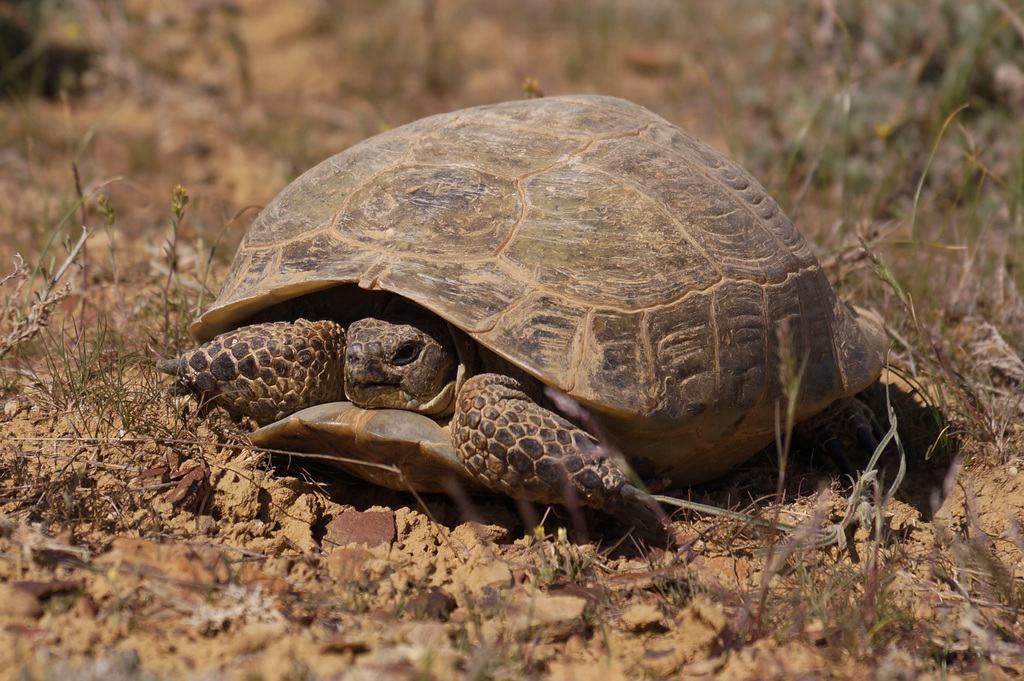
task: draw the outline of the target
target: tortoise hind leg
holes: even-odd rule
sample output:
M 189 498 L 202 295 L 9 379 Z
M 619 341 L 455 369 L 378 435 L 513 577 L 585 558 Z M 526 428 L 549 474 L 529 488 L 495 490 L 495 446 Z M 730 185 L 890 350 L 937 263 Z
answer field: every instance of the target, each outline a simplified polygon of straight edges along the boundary
M 615 460 L 600 451 L 595 440 L 586 432 L 555 413 L 539 405 L 528 396 L 518 380 L 501 374 L 481 374 L 466 381 L 459 395 L 452 428 L 454 449 L 471 475 L 491 489 L 509 496 L 541 503 L 564 503 L 573 496 L 581 504 L 612 513 L 632 512 L 644 524 L 658 523 L 649 496 L 636 487 Z
M 825 451 L 840 473 L 854 479 L 857 471 L 849 459 L 847 445 L 856 445 L 866 453 L 873 453 L 885 436 L 885 431 L 879 423 L 873 411 L 862 401 L 856 397 L 846 397 L 835 401 L 823 411 L 810 419 L 796 425 L 794 432 L 797 439 Z

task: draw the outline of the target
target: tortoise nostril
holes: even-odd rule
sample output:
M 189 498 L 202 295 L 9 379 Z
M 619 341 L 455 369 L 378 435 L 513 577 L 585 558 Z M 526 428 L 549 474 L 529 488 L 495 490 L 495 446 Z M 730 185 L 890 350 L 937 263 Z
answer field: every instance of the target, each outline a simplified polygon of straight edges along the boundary
M 396 350 L 392 358 L 392 364 L 395 366 L 405 366 L 415 361 L 419 356 L 421 349 L 419 345 L 412 343 L 405 343 Z

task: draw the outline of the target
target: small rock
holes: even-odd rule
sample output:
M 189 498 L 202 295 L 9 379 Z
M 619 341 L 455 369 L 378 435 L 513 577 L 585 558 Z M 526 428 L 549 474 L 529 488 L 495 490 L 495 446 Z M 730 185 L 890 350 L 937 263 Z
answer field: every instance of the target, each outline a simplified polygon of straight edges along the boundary
M 509 587 L 513 581 L 512 572 L 506 564 L 497 560 L 492 560 L 481 564 L 468 563 L 466 567 L 467 572 L 464 577 L 464 587 L 469 592 L 475 594 L 486 589 L 501 589 Z
M 257 622 L 248 624 L 242 627 L 238 635 L 233 638 L 231 642 L 226 645 L 232 656 L 241 656 L 264 651 L 286 634 L 286 624 L 280 620 L 272 622 Z
M 507 542 L 510 534 L 507 527 L 495 524 L 485 524 L 471 521 L 460 524 L 453 530 L 452 537 L 468 546 L 473 546 L 481 544 L 490 544 Z
M 727 626 L 727 620 L 721 606 L 704 597 L 696 597 L 678 614 L 668 630 L 663 635 L 656 637 L 646 649 L 640 667 L 650 675 L 658 677 L 665 677 L 677 674 L 683 666 L 711 658 L 719 653 L 721 637 Z M 722 678 L 731 678 L 727 674 Z
M 11 584 L 12 588 L 19 591 L 23 591 L 39 599 L 46 599 L 59 594 L 75 591 L 80 591 L 84 589 L 85 583 L 83 579 L 68 580 L 32 581 L 16 581 Z
M 626 631 L 633 632 L 659 630 L 664 631 L 668 629 L 663 615 L 657 607 L 651 604 L 638 603 L 628 608 L 622 615 L 619 622 L 621 628 Z
M 408 622 L 399 627 L 399 636 L 408 643 L 424 648 L 437 649 L 449 645 L 449 632 L 447 626 L 439 622 Z
M 582 617 L 588 602 L 585 598 L 573 596 L 559 596 L 539 595 L 529 599 L 528 602 L 518 604 L 511 618 L 511 627 L 517 632 L 529 635 L 542 627 L 548 640 L 563 640 L 575 633 L 581 633 L 587 627 Z
M 350 544 L 363 544 L 369 547 L 388 545 L 396 539 L 396 529 L 394 513 L 390 511 L 346 511 L 335 517 L 326 527 L 326 534 L 323 541 L 324 549 L 329 551 L 337 547 L 341 547 Z
M 40 617 L 44 611 L 41 601 L 38 597 L 26 590 L 12 587 L 5 585 L 0 585 L 0 611 L 8 613 L 14 616 L 34 619 Z
M 440 587 L 433 586 L 428 589 L 419 593 L 408 601 L 405 609 L 416 617 L 421 618 L 439 619 L 447 616 L 457 608 L 456 598 Z
M 218 531 L 218 524 L 214 517 L 209 515 L 201 515 L 197 517 L 197 524 L 198 532 L 204 535 L 210 536 L 215 535 Z
M 811 617 L 804 625 L 804 639 L 807 641 L 816 645 L 826 645 L 828 641 L 824 624 L 818 617 Z
M 585 586 L 569 582 L 551 585 L 548 591 L 550 595 L 563 595 L 580 597 L 586 599 L 589 607 L 596 608 L 607 600 L 607 593 L 603 587 L 595 585 Z
M 1016 103 L 1024 101 L 1024 71 L 1016 64 L 1011 61 L 1006 61 L 995 66 L 992 73 L 993 81 L 993 88 L 1000 97 L 1008 103 Z
M 332 579 L 342 583 L 364 583 L 369 580 L 379 579 L 387 570 L 387 561 L 375 556 L 374 551 L 360 545 L 335 548 L 329 555 L 327 559 L 327 568 Z
M 28 410 L 28 404 L 16 398 L 12 398 L 4 404 L 4 414 L 8 419 L 12 419 L 22 412 Z

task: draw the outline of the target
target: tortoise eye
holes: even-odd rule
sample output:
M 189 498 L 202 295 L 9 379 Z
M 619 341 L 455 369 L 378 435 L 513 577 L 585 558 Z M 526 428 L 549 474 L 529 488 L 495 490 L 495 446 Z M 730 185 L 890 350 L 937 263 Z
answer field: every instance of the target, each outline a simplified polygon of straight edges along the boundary
M 412 343 L 405 343 L 396 350 L 392 358 L 392 364 L 395 366 L 404 366 L 413 362 L 418 358 L 421 349 L 419 345 Z

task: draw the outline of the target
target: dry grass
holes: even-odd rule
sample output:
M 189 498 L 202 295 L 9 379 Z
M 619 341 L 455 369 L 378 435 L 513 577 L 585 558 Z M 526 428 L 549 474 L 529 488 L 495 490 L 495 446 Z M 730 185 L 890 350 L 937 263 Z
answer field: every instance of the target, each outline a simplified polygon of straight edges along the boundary
M 1011 2 L 756 2 L 743 0 L 692 6 L 665 0 L 501 3 L 446 0 L 271 3 L 57 0 L 45 3 L 0 2 L 0 34 L 29 36 L 27 51 L 0 56 L 0 223 L 7 226 L 0 256 L 8 271 L 0 288 L 0 678 L 677 678 L 679 674 L 710 678 L 1009 678 L 1024 673 L 1024 479 L 1019 471 L 1024 450 L 1024 70 L 1024 18 Z M 246 447 L 243 428 L 169 395 L 151 362 L 189 345 L 186 325 L 222 282 L 234 247 L 255 211 L 306 167 L 371 134 L 432 113 L 524 94 L 596 92 L 629 98 L 684 126 L 741 162 L 770 189 L 815 247 L 842 296 L 883 315 L 892 339 L 890 377 L 866 396 L 878 413 L 895 415 L 908 472 L 893 495 L 898 463 L 888 454 L 858 488 L 841 488 L 828 467 L 769 451 L 723 480 L 688 491 L 693 501 L 741 511 L 747 517 L 685 511 L 676 516 L 685 551 L 645 548 L 587 515 L 588 538 L 574 530 L 572 520 L 496 500 L 419 499 L 362 485 Z M 399 537 L 390 547 L 323 550 L 330 520 L 347 507 L 394 510 Z

